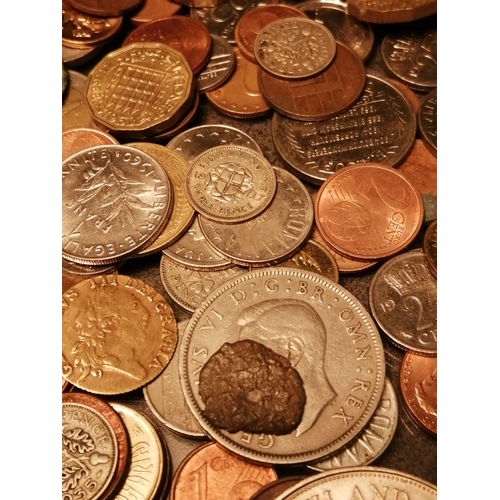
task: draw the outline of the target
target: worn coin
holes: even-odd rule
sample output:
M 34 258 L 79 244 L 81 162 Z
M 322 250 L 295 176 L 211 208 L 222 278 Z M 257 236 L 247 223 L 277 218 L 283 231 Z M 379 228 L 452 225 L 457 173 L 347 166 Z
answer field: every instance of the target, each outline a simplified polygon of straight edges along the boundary
M 117 140 L 105 132 L 95 129 L 80 127 L 79 128 L 69 129 L 63 132 L 62 137 L 62 161 L 73 155 L 86 149 L 92 148 L 96 146 L 114 144 L 119 144 Z
M 378 324 L 391 341 L 401 348 L 425 355 L 437 355 L 437 282 L 427 266 L 425 255 L 420 248 L 394 257 L 384 264 L 377 272 L 373 278 L 370 287 L 369 298 L 371 311 Z
M 422 225 L 423 219 L 423 204 L 420 194 L 412 183 L 395 169 L 380 164 L 370 163 L 363 163 L 342 168 L 334 174 L 321 186 L 315 201 L 315 221 L 320 232 L 327 243 L 339 252 L 355 259 L 375 260 L 389 257 L 402 251 L 416 236 Z
M 437 219 L 431 223 L 427 229 L 424 237 L 424 241 L 423 248 L 427 263 L 431 272 L 436 279 L 437 277 Z
M 74 385 L 91 393 L 104 394 L 122 394 L 143 386 L 159 375 L 172 356 L 177 343 L 176 321 L 171 307 L 155 289 L 138 279 L 122 275 L 106 275 L 89 279 L 77 284 L 63 294 L 62 344 L 63 356 L 63 376 Z
M 157 20 L 175 15 L 181 8 L 180 3 L 168 0 L 145 0 L 142 6 L 129 17 L 131 23 L 137 26 Z
M 315 273 L 282 267 L 274 267 L 244 273 L 216 289 L 195 311 L 186 329 L 180 348 L 181 384 L 189 405 L 201 425 L 210 436 L 230 450 L 255 462 L 274 464 L 300 464 L 315 461 L 343 447 L 357 435 L 368 422 L 381 397 L 385 375 L 384 351 L 381 339 L 374 322 L 357 299 L 339 285 Z M 250 339 L 261 343 L 289 359 L 302 378 L 306 395 L 306 403 L 302 419 L 296 431 L 284 436 L 258 435 L 241 432 L 232 434 L 212 426 L 203 416 L 203 408 L 198 385 L 200 372 L 207 360 L 226 342 L 233 342 L 245 339 Z
M 86 104 L 84 94 L 85 87 L 87 80 L 87 76 L 79 72 L 72 70 L 68 70 L 68 86 L 63 96 L 62 111 L 62 131 L 70 129 L 82 127 L 91 128 L 97 128 L 93 121 Z
M 231 46 L 227 41 L 220 37 L 212 34 L 210 36 L 212 40 L 212 48 L 210 58 L 207 64 L 197 77 L 197 86 L 198 92 L 204 92 L 214 90 L 226 82 L 231 76 L 236 66 L 236 58 L 233 50 Z
M 419 130 L 423 141 L 427 148 L 432 152 L 434 156 L 437 156 L 437 88 L 425 95 L 425 97 L 421 104 L 417 117 Z
M 82 12 L 96 16 L 102 17 L 113 16 L 121 16 L 129 13 L 139 8 L 142 4 L 144 0 L 107 0 L 105 3 L 100 0 L 68 0 L 69 3 L 76 9 Z
M 407 0 L 403 1 L 399 0 L 347 0 L 347 10 L 349 14 L 361 20 L 373 23 L 379 23 L 383 24 L 390 23 L 405 23 L 423 18 L 437 13 L 437 0 Z
M 270 205 L 258 216 L 248 221 L 230 225 L 209 220 L 203 217 L 199 218 L 201 230 L 210 244 L 234 262 L 247 266 L 252 265 L 256 266 L 286 259 L 300 248 L 307 239 L 310 233 L 314 219 L 314 212 L 311 198 L 306 188 L 294 175 L 283 169 L 275 168 L 275 175 L 277 184 L 276 193 Z

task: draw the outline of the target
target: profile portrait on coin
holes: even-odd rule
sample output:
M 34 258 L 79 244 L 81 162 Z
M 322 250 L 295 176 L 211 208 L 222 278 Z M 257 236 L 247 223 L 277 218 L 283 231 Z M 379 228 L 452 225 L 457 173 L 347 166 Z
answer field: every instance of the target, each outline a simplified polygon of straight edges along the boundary
M 437 417 L 437 368 L 432 373 L 427 376 L 423 381 L 415 385 L 415 395 L 421 408 L 427 413 Z
M 326 407 L 337 395 L 326 375 L 324 367 L 324 360 L 327 338 L 326 329 L 321 319 L 314 309 L 307 303 L 294 299 L 269 299 L 246 308 L 239 317 L 237 322 L 241 327 L 239 333 L 239 340 L 249 339 L 260 343 L 287 358 L 302 378 L 305 392 L 307 397 L 301 422 L 296 430 L 296 437 L 310 429 Z

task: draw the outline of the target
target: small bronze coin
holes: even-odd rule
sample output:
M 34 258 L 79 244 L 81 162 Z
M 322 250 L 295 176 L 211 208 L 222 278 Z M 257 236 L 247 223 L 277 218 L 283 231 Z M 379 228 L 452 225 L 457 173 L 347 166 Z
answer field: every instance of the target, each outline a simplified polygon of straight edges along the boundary
M 175 15 L 179 11 L 181 7 L 180 3 L 167 0 L 145 0 L 141 8 L 133 13 L 129 18 L 131 23 L 137 26 L 157 20 Z
M 96 146 L 114 144 L 119 144 L 118 141 L 108 134 L 100 130 L 80 127 L 81 128 L 69 129 L 63 132 L 62 137 L 62 161 L 75 154 L 89 148 Z
M 104 2 L 100 0 L 68 0 L 71 6 L 80 11 L 89 14 L 100 17 L 117 16 L 121 16 L 129 13 L 139 8 L 142 4 L 144 0 L 108 0 Z
M 354 258 L 373 260 L 390 257 L 402 251 L 416 236 L 423 222 L 423 204 L 420 194 L 413 184 L 395 169 L 380 164 L 363 163 L 342 168 L 325 181 L 318 192 L 315 202 L 315 218 L 318 229 L 328 244 L 341 253 Z
M 437 156 L 437 88 L 427 94 L 421 104 L 417 117 L 418 127 L 423 141 L 425 145 L 434 156 Z
M 434 277 L 437 278 L 437 218 L 429 226 L 426 231 L 424 238 L 424 243 L 423 247 L 427 263 Z
M 398 170 L 410 180 L 418 189 L 422 196 L 429 195 L 435 197 L 437 196 L 437 159 L 428 149 L 420 139 L 416 139 L 414 144 L 408 156 Z
M 162 43 L 180 52 L 186 59 L 194 74 L 199 73 L 206 65 L 210 57 L 211 45 L 212 41 L 209 33 L 206 27 L 198 20 L 183 16 L 172 16 L 167 18 L 157 20 L 140 26 L 133 30 L 127 37 L 123 43 L 124 47 L 134 43 L 150 42 L 151 43 Z
M 408 352 L 402 360 L 399 377 L 400 383 L 400 388 L 403 398 L 406 407 L 418 425 L 432 435 L 437 436 L 437 357 L 432 357 L 422 356 Z
M 388 24 L 389 23 L 404 23 L 420 19 L 437 13 L 437 0 L 347 0 L 347 10 L 349 14 L 358 19 L 372 23 Z
M 258 74 L 258 82 L 261 92 L 268 104 L 280 114 L 293 119 L 303 121 L 322 121 L 340 114 L 355 103 L 363 91 L 365 85 L 366 75 L 364 64 L 360 57 L 350 48 L 338 41 L 337 46 L 337 53 L 333 62 L 328 68 L 314 77 L 298 80 L 292 80 L 275 76 L 260 68 Z

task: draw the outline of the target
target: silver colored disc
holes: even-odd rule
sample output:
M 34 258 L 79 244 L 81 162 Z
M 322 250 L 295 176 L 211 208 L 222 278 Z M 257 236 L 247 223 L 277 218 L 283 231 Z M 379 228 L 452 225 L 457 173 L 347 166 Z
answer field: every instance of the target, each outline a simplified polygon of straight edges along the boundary
M 197 77 L 197 86 L 198 92 L 204 92 L 214 90 L 227 81 L 230 77 L 236 65 L 236 58 L 233 49 L 229 43 L 221 37 L 212 34 L 212 51 L 210 59 L 207 65 Z

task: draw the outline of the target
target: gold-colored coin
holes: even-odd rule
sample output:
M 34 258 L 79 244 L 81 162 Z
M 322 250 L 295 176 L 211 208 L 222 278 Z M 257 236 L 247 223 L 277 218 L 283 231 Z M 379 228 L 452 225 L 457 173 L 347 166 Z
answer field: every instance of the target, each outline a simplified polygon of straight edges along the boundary
M 81 127 L 92 128 L 96 128 L 93 122 L 86 105 L 83 92 L 87 81 L 87 76 L 76 71 L 68 70 L 68 84 L 63 98 L 62 111 L 62 131 Z
M 89 279 L 77 284 L 65 292 L 62 297 L 62 375 L 72 384 L 91 393 L 102 394 L 121 394 L 140 388 L 158 376 L 171 359 L 177 343 L 177 324 L 171 307 L 155 289 L 138 279 L 122 275 L 107 275 Z
M 141 139 L 158 134 L 174 126 L 189 109 L 194 98 L 194 80 L 192 71 L 183 55 L 175 49 L 160 43 L 135 43 L 109 53 L 97 64 L 89 74 L 85 91 L 88 107 L 94 119 L 113 134 L 132 138 Z

